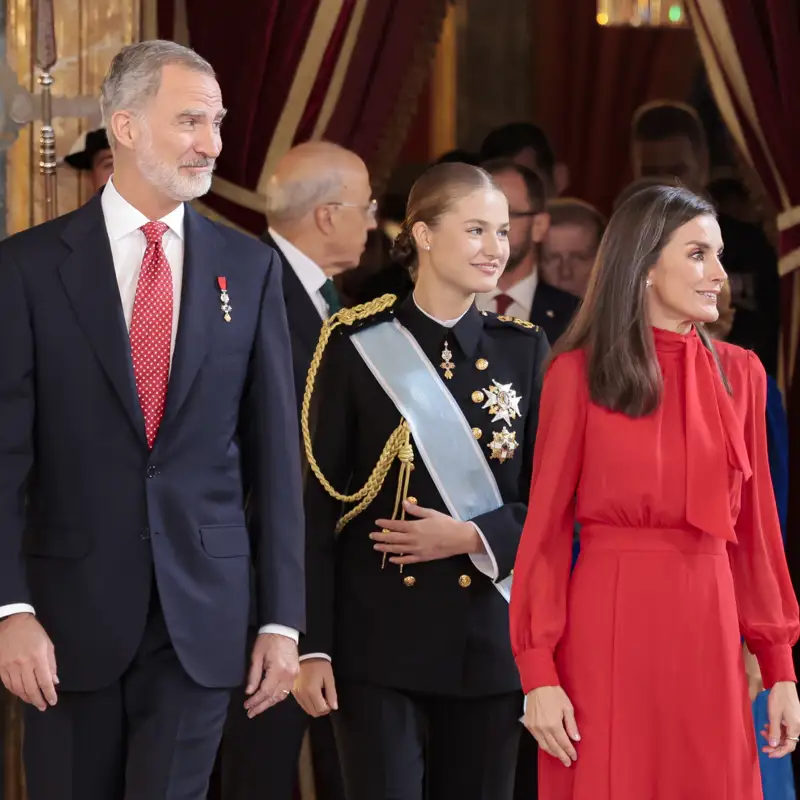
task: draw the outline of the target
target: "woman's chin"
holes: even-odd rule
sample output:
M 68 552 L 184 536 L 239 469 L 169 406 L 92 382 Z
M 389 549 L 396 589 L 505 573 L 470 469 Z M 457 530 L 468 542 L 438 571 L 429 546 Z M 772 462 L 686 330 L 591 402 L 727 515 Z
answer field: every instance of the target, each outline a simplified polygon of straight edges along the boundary
M 482 294 L 490 292 L 496 289 L 499 277 L 499 273 L 492 275 L 479 275 L 474 279 L 470 281 L 470 287 L 469 291 L 476 294 Z
M 706 324 L 715 323 L 719 318 L 719 312 L 716 306 L 703 306 L 696 312 L 694 320 L 696 322 Z

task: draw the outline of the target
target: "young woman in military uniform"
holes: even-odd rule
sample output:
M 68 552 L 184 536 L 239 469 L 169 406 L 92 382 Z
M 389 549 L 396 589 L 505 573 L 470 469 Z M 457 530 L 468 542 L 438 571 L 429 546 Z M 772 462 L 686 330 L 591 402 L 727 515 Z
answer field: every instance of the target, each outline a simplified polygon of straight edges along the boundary
M 507 606 L 513 563 L 526 514 L 542 372 L 548 349 L 545 335 L 531 323 L 477 311 L 473 297 L 494 287 L 508 259 L 509 206 L 486 172 L 467 164 L 449 163 L 430 168 L 411 189 L 407 218 L 394 250 L 415 275 L 415 292 L 397 308 L 391 295 L 336 315 L 325 327 L 309 377 L 303 412 L 310 470 L 306 496 L 308 623 L 301 645 L 302 663 L 294 694 L 307 713 L 316 716 L 332 712 L 349 800 L 511 800 L 523 708 L 519 680 L 510 648 Z

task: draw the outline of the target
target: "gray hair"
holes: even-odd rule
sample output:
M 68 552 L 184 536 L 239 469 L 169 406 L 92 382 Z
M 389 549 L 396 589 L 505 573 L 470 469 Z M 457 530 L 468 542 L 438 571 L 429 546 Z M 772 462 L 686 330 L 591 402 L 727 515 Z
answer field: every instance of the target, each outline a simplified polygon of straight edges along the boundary
M 343 175 L 337 171 L 330 171 L 313 177 L 305 177 L 294 180 L 279 182 L 273 178 L 268 183 L 266 191 L 266 213 L 268 220 L 284 224 L 296 222 L 320 206 L 335 201 L 340 197 L 344 187 Z
M 215 72 L 208 62 L 191 49 L 170 41 L 162 40 L 152 40 L 137 43 L 124 47 L 114 58 L 102 83 L 100 101 L 103 122 L 110 146 L 114 148 L 116 141 L 111 128 L 111 120 L 114 113 L 121 110 L 139 111 L 146 102 L 157 94 L 160 85 L 162 68 L 170 64 L 176 64 L 215 77 Z

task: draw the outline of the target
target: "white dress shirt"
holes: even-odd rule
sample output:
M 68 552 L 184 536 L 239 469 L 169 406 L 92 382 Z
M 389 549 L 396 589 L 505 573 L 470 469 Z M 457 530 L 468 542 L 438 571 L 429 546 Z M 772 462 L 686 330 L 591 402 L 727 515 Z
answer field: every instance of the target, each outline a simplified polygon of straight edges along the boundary
M 530 274 L 509 288 L 505 291 L 496 288 L 490 292 L 484 293 L 476 296 L 476 305 L 482 311 L 487 311 L 497 313 L 496 299 L 498 295 L 505 294 L 512 300 L 504 314 L 510 316 L 525 320 L 530 319 L 534 297 L 538 283 L 538 275 L 535 268 Z
M 101 204 L 119 290 L 126 326 L 130 329 L 136 290 L 146 245 L 146 238 L 140 228 L 150 220 L 121 196 L 115 188 L 112 177 L 105 186 L 101 199 Z M 173 355 L 178 327 L 183 273 L 184 247 L 184 226 L 185 206 L 181 203 L 177 208 L 159 220 L 169 226 L 161 242 L 171 270 L 173 286 L 173 323 L 171 353 Z M 270 624 L 262 627 L 258 633 L 277 633 L 287 636 L 296 642 L 300 639 L 298 631 L 281 625 Z M 27 604 L 11 604 L 0 607 L 0 618 L 23 612 L 35 613 L 34 608 Z
M 330 315 L 330 310 L 328 305 L 320 291 L 329 279 L 321 267 L 289 241 L 270 227 L 268 232 L 287 260 L 300 281 L 309 297 L 323 320 L 327 319 Z

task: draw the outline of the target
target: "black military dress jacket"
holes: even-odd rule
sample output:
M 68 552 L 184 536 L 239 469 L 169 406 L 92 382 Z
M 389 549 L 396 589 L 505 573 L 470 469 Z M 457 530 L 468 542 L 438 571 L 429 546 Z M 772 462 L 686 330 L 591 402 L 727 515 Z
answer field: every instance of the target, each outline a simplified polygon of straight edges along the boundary
M 332 657 L 336 680 L 362 681 L 402 690 L 449 696 L 477 697 L 515 691 L 520 685 L 510 646 L 507 602 L 467 554 L 401 568 L 383 560 L 368 535 L 380 529 L 374 521 L 392 516 L 398 485 L 399 462 L 395 462 L 379 494 L 368 508 L 335 535 L 336 522 L 349 507 L 333 499 L 311 473 L 308 477 L 305 502 L 307 521 L 307 633 L 301 640 L 301 654 L 323 653 Z M 533 324 L 472 309 L 450 330 L 423 313 L 410 296 L 398 307 L 365 320 L 360 326 L 381 323 L 395 314 L 420 345 L 460 407 L 492 470 L 505 505 L 474 519 L 493 553 L 501 580 L 511 573 L 527 510 L 541 383 L 549 345 L 543 332 Z M 403 418 L 349 340 L 355 328 L 342 326 L 333 334 L 325 352 L 313 397 L 316 420 L 312 450 L 319 468 L 337 491 L 351 495 L 365 484 L 389 438 Z M 449 513 L 417 450 L 408 493 L 422 506 Z M 496 421 L 484 404 L 495 381 L 517 394 L 519 415 L 510 422 Z M 491 443 L 504 427 L 515 434 L 518 447 L 505 461 L 492 457 Z M 452 378 L 445 381 L 442 354 L 446 343 L 452 355 Z

